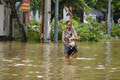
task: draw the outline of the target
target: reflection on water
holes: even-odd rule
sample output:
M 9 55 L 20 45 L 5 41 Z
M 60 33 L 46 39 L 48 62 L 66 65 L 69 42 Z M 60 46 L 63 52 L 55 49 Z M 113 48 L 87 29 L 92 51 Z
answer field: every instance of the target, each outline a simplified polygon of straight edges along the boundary
M 67 60 L 66 62 L 65 60 L 63 65 L 62 72 L 62 80 L 75 80 L 75 77 L 78 77 L 76 73 L 77 73 L 77 68 L 78 68 L 76 64 L 75 65 L 76 61 L 74 60 L 69 61 L 71 60 Z
M 48 43 L 42 44 L 34 43 L 30 43 L 10 42 L 0 42 L 0 80 L 120 80 L 120 76 L 119 78 L 120 72 L 120 62 L 119 64 L 120 58 L 120 41 L 106 41 L 108 42 L 94 43 L 81 43 L 83 42 L 78 43 L 78 57 L 77 59 L 73 59 L 65 60 L 64 58 L 63 47 L 62 43 L 55 44 L 51 43 L 47 44 Z
M 110 42 L 106 42 L 107 46 L 107 50 L 106 55 L 107 55 L 106 60 L 106 65 L 107 67 L 106 71 L 107 69 L 106 80 L 110 80 L 110 72 L 109 74 L 110 68 L 109 70 L 111 60 L 110 59 L 110 51 L 111 53 L 110 45 L 111 43 Z
M 44 59 L 44 64 L 42 64 L 46 67 L 45 68 L 44 74 L 45 72 L 44 76 L 45 78 L 43 79 L 48 80 L 50 80 L 51 76 L 50 78 L 50 68 L 52 64 L 51 65 L 50 58 L 50 51 L 51 49 L 50 44 L 43 44 L 43 53 L 44 51 L 43 56 L 45 60 Z

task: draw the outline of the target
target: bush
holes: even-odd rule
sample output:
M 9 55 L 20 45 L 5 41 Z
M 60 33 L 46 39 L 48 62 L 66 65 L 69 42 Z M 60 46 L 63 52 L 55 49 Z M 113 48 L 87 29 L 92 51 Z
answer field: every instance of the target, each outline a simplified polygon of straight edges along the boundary
M 39 26 L 40 24 L 40 22 L 36 21 L 33 17 L 32 20 L 30 22 L 30 26 L 34 26 L 35 25 Z
M 34 28 L 29 27 L 28 29 L 27 36 L 28 41 L 39 42 L 40 40 L 40 38 L 39 31 L 32 29 Z
M 95 21 L 92 21 L 91 18 L 88 18 L 89 23 L 85 24 L 87 23 L 80 23 L 75 20 L 71 20 L 73 24 L 73 27 L 76 31 L 78 35 L 80 41 L 87 41 L 94 42 L 94 41 L 96 42 L 102 40 L 100 39 L 105 39 L 110 37 L 108 36 L 107 35 L 107 28 L 105 24 L 101 24 Z M 38 38 L 40 37 L 39 34 L 39 27 L 36 28 L 35 26 L 35 28 L 31 27 L 30 28 L 29 26 L 27 35 L 28 41 L 33 41 L 37 42 L 41 39 Z M 66 20 L 60 20 L 58 26 L 58 40 L 61 40 L 62 38 L 62 33 L 66 28 Z M 120 38 L 120 25 L 118 24 L 114 24 L 116 25 L 112 25 L 111 32 L 111 36 L 116 38 Z M 54 40 L 54 25 L 55 21 L 53 18 L 53 21 L 51 23 L 51 40 Z M 33 19 L 31 22 L 31 26 L 36 25 L 40 26 L 39 25 L 41 24 L 39 22 L 35 22 Z
M 64 20 L 60 20 L 58 26 L 58 40 L 61 40 L 62 36 L 62 33 L 65 28 L 65 25 L 66 21 Z M 51 23 L 51 40 L 54 40 L 54 28 L 55 20 L 53 18 L 53 21 Z
M 101 24 L 98 23 L 94 21 L 90 21 L 90 22 L 86 24 L 84 23 L 79 23 L 75 20 L 71 20 L 73 24 L 73 27 L 76 31 L 78 35 L 80 41 L 91 41 L 91 42 L 95 41 L 96 42 L 100 40 L 101 39 L 106 38 L 106 35 L 105 34 L 107 33 L 107 29 L 105 25 Z M 66 26 L 66 21 L 65 20 L 61 20 L 59 21 L 58 30 L 58 40 L 61 40 L 62 36 L 62 32 L 65 30 Z M 51 37 L 53 41 L 54 38 L 54 21 L 55 23 L 54 19 L 51 24 L 52 26 Z
M 104 38 L 105 37 L 105 33 L 102 29 L 102 27 L 99 23 L 95 22 L 93 22 L 89 24 L 82 23 L 80 28 L 77 29 L 78 36 L 80 37 L 80 41 L 91 41 L 91 42 L 95 41 L 95 42 L 99 41 L 99 40 Z
M 27 37 L 28 41 L 31 41 L 36 42 L 40 41 L 40 37 L 39 33 L 40 29 L 39 31 L 40 22 L 36 21 L 33 17 L 31 21 L 30 20 L 30 25 L 29 25 L 27 33 Z
M 116 38 L 120 38 L 120 24 L 114 24 L 113 26 L 112 24 L 111 32 L 111 36 Z

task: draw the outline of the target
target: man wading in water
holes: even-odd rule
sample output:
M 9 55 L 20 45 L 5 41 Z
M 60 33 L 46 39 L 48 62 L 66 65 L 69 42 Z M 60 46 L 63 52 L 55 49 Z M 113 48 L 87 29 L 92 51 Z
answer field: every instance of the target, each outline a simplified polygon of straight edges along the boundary
M 70 59 L 69 58 L 71 54 L 73 58 L 77 58 L 77 46 L 75 42 L 75 41 L 79 39 L 78 38 L 76 31 L 72 28 L 72 22 L 71 21 L 67 21 L 66 24 L 66 30 L 63 31 L 62 36 L 62 41 L 64 45 L 64 54 L 66 59 Z

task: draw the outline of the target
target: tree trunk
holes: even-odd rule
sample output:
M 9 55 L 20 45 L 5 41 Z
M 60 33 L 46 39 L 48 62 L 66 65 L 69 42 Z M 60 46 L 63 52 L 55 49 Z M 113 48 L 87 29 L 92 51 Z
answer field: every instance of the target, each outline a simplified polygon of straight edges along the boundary
M 12 19 L 12 15 L 10 15 L 10 26 L 9 30 L 10 30 L 9 36 L 9 40 L 12 41 L 12 23 L 13 23 Z
M 44 23 L 44 36 L 43 34 L 44 38 L 44 42 L 50 42 L 50 37 L 51 27 L 50 23 L 51 19 L 51 0 L 45 0 L 45 10 Z
M 27 42 L 27 38 L 25 30 L 23 25 L 21 24 L 17 14 L 15 12 L 16 16 L 16 19 L 18 23 L 20 34 L 21 32 L 21 41 L 23 42 Z
M 40 41 L 42 44 L 43 40 L 43 33 L 44 21 L 44 0 L 41 0 L 41 14 L 42 18 L 41 19 L 40 32 Z
M 21 41 L 23 42 L 27 42 L 26 31 L 25 33 L 24 27 L 20 22 L 18 15 L 17 15 L 16 2 L 15 0 L 11 0 L 10 2 L 11 6 L 11 9 L 14 16 L 13 17 L 16 21 L 19 27 L 19 31 L 21 35 Z
M 108 13 L 108 0 L 106 0 L 106 10 L 105 19 L 105 23 L 107 27 L 107 21 L 108 15 L 107 17 Z

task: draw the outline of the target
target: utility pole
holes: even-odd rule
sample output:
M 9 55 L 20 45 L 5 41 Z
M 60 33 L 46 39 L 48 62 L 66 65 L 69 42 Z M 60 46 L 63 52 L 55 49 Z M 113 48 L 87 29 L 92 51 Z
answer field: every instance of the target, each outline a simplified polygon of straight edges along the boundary
M 107 22 L 108 30 L 108 34 L 110 37 L 111 27 L 111 0 L 108 0 L 108 17 Z
M 59 0 L 56 0 L 55 9 L 55 20 L 54 33 L 54 42 L 57 43 L 58 43 L 58 17 L 59 13 L 58 15 L 59 9 Z
M 50 42 L 50 37 L 51 27 L 50 23 L 51 19 L 51 0 L 45 0 L 45 10 L 44 14 L 45 12 L 44 19 L 44 30 L 43 34 L 44 42 Z

